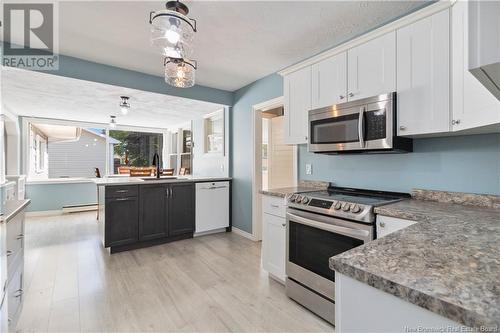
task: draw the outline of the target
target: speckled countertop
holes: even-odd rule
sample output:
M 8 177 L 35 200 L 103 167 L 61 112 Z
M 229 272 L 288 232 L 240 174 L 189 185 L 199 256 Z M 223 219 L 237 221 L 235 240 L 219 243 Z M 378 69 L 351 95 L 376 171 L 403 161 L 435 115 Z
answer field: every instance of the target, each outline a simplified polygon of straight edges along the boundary
M 308 192 L 317 191 L 322 190 L 327 188 L 329 184 L 328 182 L 312 181 L 300 181 L 297 187 L 276 188 L 265 190 L 258 191 L 262 194 L 272 196 L 281 197 L 283 198 L 290 194 Z
M 418 221 L 418 223 L 331 258 L 330 267 L 334 270 L 341 273 L 469 327 L 492 326 L 500 327 L 500 211 L 494 203 L 489 207 L 467 206 L 449 203 L 427 201 L 411 199 L 375 208 L 377 214 Z
M 139 177 L 120 176 L 116 177 L 95 178 L 94 181 L 98 186 L 132 185 L 143 184 L 168 183 L 193 182 L 229 181 L 233 179 L 230 177 L 207 177 L 185 176 L 175 176 L 171 177 L 165 176 L 158 179 L 154 177 Z M 152 179 L 150 180 L 144 180 L 144 178 Z

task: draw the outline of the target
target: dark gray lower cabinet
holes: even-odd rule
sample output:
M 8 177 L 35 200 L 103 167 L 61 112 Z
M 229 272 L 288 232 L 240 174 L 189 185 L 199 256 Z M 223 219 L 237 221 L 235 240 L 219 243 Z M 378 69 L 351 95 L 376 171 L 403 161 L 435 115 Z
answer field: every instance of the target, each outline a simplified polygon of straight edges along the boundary
M 139 213 L 140 211 L 139 222 L 139 240 L 149 240 L 166 237 L 168 236 L 167 205 L 168 188 L 163 184 L 155 184 L 153 185 L 143 185 L 139 186 L 140 206 Z
M 168 215 L 169 223 L 169 235 L 174 236 L 194 232 L 195 222 L 195 187 L 193 183 L 182 183 L 170 185 L 169 210 L 168 208 L 169 217 Z
M 138 241 L 138 218 L 139 204 L 137 196 L 132 197 L 120 197 L 106 198 L 105 207 L 105 246 L 110 247 L 131 244 Z
M 192 237 L 195 229 L 195 187 L 193 183 L 181 183 L 169 184 L 162 183 L 158 184 L 147 184 L 135 186 L 122 186 L 118 189 L 111 187 L 106 188 L 105 213 L 105 247 L 111 247 L 111 253 L 121 251 Z

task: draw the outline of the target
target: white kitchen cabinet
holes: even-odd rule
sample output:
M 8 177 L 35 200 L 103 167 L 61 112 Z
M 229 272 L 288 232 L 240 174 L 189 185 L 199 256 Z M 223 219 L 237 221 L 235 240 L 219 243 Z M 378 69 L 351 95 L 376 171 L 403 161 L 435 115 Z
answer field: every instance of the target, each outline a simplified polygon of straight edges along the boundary
M 496 124 L 500 124 L 500 101 L 495 98 L 468 70 L 469 47 L 468 36 L 468 3 L 465 1 L 457 1 L 453 6 L 451 10 L 452 14 L 452 22 L 451 26 L 452 36 L 452 70 L 453 84 L 452 100 L 453 116 L 452 123 L 453 131 L 457 131 Z
M 381 215 L 377 215 L 376 221 L 376 225 L 377 239 L 385 236 L 398 230 L 400 230 L 410 226 L 411 225 L 417 223 L 416 221 L 409 220 L 391 217 Z
M 285 266 L 286 260 L 286 220 L 285 216 L 286 212 L 285 198 L 262 195 L 262 206 L 263 210 L 262 217 L 262 266 L 271 276 L 283 284 L 286 278 Z
M 286 253 L 286 219 L 265 213 L 264 212 L 263 217 L 262 249 L 263 253 L 262 260 L 263 268 L 274 277 L 278 279 L 282 282 L 284 282 L 286 277 L 285 269 Z
M 0 333 L 6 333 L 8 330 L 8 313 L 7 306 L 8 298 L 6 293 L 7 277 L 7 258 L 6 235 L 6 223 L 1 221 L 0 222 Z
M 348 50 L 348 100 L 350 101 L 396 91 L 396 33 L 393 31 Z
M 311 98 L 312 109 L 324 107 L 335 104 L 341 103 L 347 101 L 347 52 L 343 52 L 312 65 L 311 69 L 312 75 L 311 85 L 312 89 Z
M 284 84 L 285 108 L 284 112 L 285 120 L 285 143 L 290 144 L 300 144 L 307 143 L 308 123 L 308 112 L 311 108 L 311 67 L 309 66 L 289 74 L 284 77 Z
M 450 54 L 450 10 L 447 9 L 397 30 L 397 71 L 398 135 L 404 136 L 445 132 L 450 131 L 450 75 L 449 64 L 451 59 Z

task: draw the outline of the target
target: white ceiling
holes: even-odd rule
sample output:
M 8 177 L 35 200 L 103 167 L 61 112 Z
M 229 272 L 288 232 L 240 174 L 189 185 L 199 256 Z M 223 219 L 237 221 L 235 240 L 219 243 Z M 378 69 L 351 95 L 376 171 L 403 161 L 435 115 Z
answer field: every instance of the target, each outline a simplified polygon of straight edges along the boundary
M 198 61 L 197 84 L 232 91 L 274 72 L 309 57 L 422 6 L 425 1 L 196 1 L 186 1 L 191 10 L 189 16 L 198 20 L 198 32 L 195 37 L 195 51 L 194 58 Z M 164 9 L 164 1 L 68 1 L 60 3 L 59 13 L 60 23 L 59 35 L 60 41 L 60 53 L 66 55 L 155 75 L 162 76 L 162 60 L 156 49 L 150 44 L 148 16 L 150 11 Z
M 23 116 L 38 117 L 102 123 L 108 123 L 111 115 L 117 115 L 117 123 L 122 125 L 161 128 L 176 128 L 192 120 L 221 109 L 222 105 L 166 95 L 115 86 L 25 70 L 2 67 L 2 102 L 10 112 Z M 119 106 L 121 95 L 129 96 L 131 107 L 128 116 L 121 116 Z

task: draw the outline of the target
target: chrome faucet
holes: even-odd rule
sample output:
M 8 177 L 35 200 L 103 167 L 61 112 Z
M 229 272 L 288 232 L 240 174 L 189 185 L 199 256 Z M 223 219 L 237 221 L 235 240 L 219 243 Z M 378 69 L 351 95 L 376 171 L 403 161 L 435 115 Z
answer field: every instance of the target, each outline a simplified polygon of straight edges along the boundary
M 152 163 L 156 168 L 156 178 L 160 178 L 160 173 L 161 175 L 160 168 L 160 159 L 158 153 L 155 153 L 153 157 L 153 161 Z

